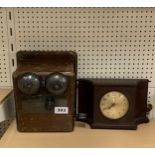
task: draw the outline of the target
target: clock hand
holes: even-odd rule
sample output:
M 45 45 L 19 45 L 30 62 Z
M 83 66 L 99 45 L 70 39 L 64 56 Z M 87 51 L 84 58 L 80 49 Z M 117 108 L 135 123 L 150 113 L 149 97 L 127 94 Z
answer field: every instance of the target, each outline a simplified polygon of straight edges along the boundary
M 110 107 L 107 109 L 111 109 L 114 105 L 115 107 L 115 103 L 112 103 Z
M 103 108 L 103 110 L 110 109 L 114 106 L 115 106 L 115 103 L 112 103 L 109 107 Z

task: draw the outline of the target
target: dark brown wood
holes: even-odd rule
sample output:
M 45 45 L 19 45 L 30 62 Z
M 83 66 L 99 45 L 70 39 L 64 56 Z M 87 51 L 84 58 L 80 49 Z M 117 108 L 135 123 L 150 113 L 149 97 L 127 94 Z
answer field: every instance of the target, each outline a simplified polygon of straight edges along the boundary
M 75 105 L 76 84 L 77 62 L 77 56 L 75 52 L 63 51 L 21 51 L 17 53 L 17 70 L 13 74 L 13 82 L 15 99 L 17 116 L 17 126 L 19 131 L 27 132 L 56 131 L 72 131 L 74 127 Z M 52 73 L 57 72 L 62 74 L 66 76 L 68 80 L 68 85 L 67 89 L 63 95 L 59 96 L 55 96 L 51 94 L 47 91 L 45 87 L 46 77 Z M 34 112 L 33 109 L 36 105 L 35 97 L 39 100 L 39 105 L 41 101 L 46 96 L 50 97 L 61 98 L 65 101 L 69 110 L 68 114 L 56 114 L 51 111 L 42 110 L 42 105 L 38 108 L 39 112 L 34 108 Z M 37 94 L 30 96 L 23 94 L 19 89 L 17 84 L 20 77 L 26 73 L 32 73 L 36 75 L 40 78 L 41 84 L 40 88 Z M 24 109 L 24 105 L 29 110 L 28 104 L 33 107 L 29 111 Z M 29 98 L 32 103 L 33 104 L 29 103 Z
M 89 123 L 92 128 L 101 128 L 108 129 L 106 128 L 115 129 L 136 129 L 138 124 L 148 122 L 149 120 L 147 116 L 147 104 L 148 82 L 150 82 L 146 79 L 93 79 L 79 79 L 78 82 L 78 99 L 79 103 L 78 108 L 78 116 L 77 120 L 83 121 Z M 128 98 L 129 102 L 129 109 L 125 116 L 119 119 L 114 120 L 106 118 L 106 117 L 102 115 L 100 110 L 99 108 L 99 104 L 101 97 L 105 94 L 111 91 L 118 91 L 124 94 Z

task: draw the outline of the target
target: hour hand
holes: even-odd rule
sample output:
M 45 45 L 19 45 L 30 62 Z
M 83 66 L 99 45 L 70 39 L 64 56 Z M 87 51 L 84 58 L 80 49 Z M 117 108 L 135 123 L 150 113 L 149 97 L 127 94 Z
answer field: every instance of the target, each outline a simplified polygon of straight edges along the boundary
M 111 105 L 105 108 L 102 109 L 104 110 L 108 109 L 108 110 L 112 108 L 114 105 L 115 107 L 115 103 L 112 103 Z

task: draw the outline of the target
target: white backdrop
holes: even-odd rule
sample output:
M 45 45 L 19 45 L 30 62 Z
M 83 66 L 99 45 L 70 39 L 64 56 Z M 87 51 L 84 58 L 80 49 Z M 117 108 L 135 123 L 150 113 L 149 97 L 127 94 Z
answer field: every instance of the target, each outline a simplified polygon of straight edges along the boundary
M 111 78 L 146 78 L 150 80 L 149 89 L 148 102 L 154 104 L 155 91 L 154 86 L 155 88 L 155 8 L 1 8 L 0 11 L 0 86 L 5 87 L 12 86 L 12 82 L 11 77 L 12 73 L 16 68 L 16 52 L 20 50 L 72 50 L 78 52 L 78 77 Z M 150 117 L 155 117 L 155 110 L 153 110 Z

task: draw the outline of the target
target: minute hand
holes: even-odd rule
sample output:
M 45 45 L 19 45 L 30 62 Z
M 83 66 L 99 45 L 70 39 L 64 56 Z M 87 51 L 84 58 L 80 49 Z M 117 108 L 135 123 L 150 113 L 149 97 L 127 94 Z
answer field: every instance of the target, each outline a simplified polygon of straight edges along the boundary
M 108 109 L 111 109 L 114 105 L 115 107 L 115 103 L 113 103 L 108 107 L 103 109 L 105 110 Z

